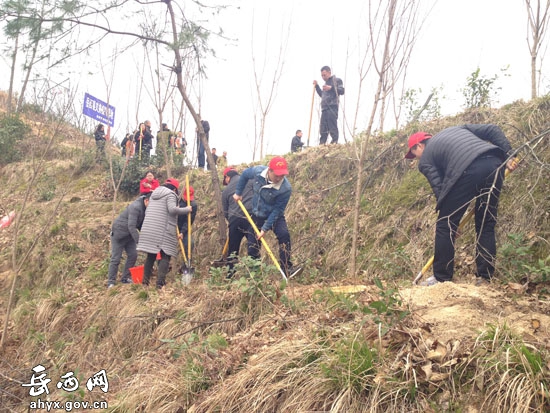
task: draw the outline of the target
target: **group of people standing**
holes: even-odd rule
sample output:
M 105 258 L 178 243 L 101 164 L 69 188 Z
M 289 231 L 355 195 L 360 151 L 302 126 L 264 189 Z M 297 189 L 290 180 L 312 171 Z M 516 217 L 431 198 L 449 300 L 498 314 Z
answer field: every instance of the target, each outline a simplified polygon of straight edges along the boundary
M 464 125 L 448 128 L 434 135 L 426 132 L 416 132 L 409 137 L 407 159 L 418 159 L 418 169 L 428 179 L 436 198 L 436 209 L 439 213 L 435 233 L 434 274 L 420 285 L 430 286 L 452 280 L 454 271 L 454 243 L 457 236 L 459 223 L 471 201 L 475 200 L 476 258 L 476 286 L 490 283 L 495 271 L 496 248 L 495 229 L 499 198 L 503 183 L 505 169 L 513 171 L 517 166 L 512 147 L 501 129 L 495 125 Z M 260 241 L 269 231 L 273 231 L 279 243 L 279 265 L 286 275 L 291 277 L 301 272 L 303 267 L 293 266 L 291 258 L 291 240 L 285 216 L 285 211 L 292 193 L 292 187 L 288 179 L 288 165 L 284 158 L 277 156 L 271 159 L 268 165 L 249 167 L 240 174 L 235 167 L 227 166 L 226 152 L 218 159 L 216 149 L 212 147 L 212 155 L 216 165 L 224 167 L 222 201 L 224 215 L 228 223 L 228 254 L 220 262 L 229 268 L 228 277 L 233 275 L 242 239 L 246 237 L 248 256 L 260 259 Z M 187 232 L 180 224 L 186 220 L 177 218 L 190 214 L 196 214 L 197 206 L 186 206 L 184 197 L 178 197 L 179 181 L 171 177 L 161 186 L 152 173 L 148 173 L 140 184 L 141 196 L 123 211 L 113 224 L 111 235 L 112 249 L 108 286 L 114 286 L 122 252 L 125 249 L 128 257 L 122 276 L 122 282 L 130 282 L 129 269 L 135 264 L 138 250 L 146 253 L 143 284 L 148 284 L 154 263 L 158 260 L 157 288 L 164 286 L 169 267 L 170 257 L 177 255 L 177 226 L 184 237 Z M 320 143 L 325 145 L 330 134 L 334 145 L 339 141 L 337 124 L 339 96 L 345 94 L 342 80 L 332 75 L 329 66 L 323 66 L 320 73 L 326 84 L 321 87 L 314 81 L 315 89 L 321 97 Z M 297 130 L 291 144 L 291 151 L 296 152 L 303 146 L 301 130 Z M 204 147 L 197 131 L 199 169 L 205 166 Z M 149 126 L 146 121 L 142 147 L 147 146 Z M 255 232 L 242 207 L 246 208 L 259 232 Z M 208 140 L 210 128 L 209 122 L 203 121 L 202 126 Z M 102 134 L 96 130 L 100 140 Z
M 161 288 L 165 285 L 171 257 L 178 254 L 178 237 L 186 243 L 188 231 L 186 226 L 187 220 L 181 218 L 190 214 L 193 223 L 198 208 L 194 198 L 194 189 L 189 187 L 191 205 L 187 206 L 187 188 L 183 188 L 183 197 L 178 197 L 179 181 L 171 177 L 161 186 L 152 173 L 148 172 L 140 183 L 141 196 L 128 206 L 114 221 L 111 232 L 111 259 L 109 267 L 107 285 L 109 289 L 116 284 L 118 269 L 124 250 L 128 256 L 121 278 L 121 283 L 131 283 L 130 269 L 135 265 L 138 251 L 146 253 L 143 278 L 143 284 L 148 285 L 155 262 L 158 262 L 156 287 Z M 288 165 L 283 157 L 273 157 L 267 166 L 256 166 L 245 169 L 241 176 L 235 167 L 226 167 L 223 172 L 225 189 L 222 194 L 222 202 L 225 216 L 229 224 L 228 241 L 228 257 L 223 264 L 229 267 L 228 277 L 232 276 L 243 236 L 247 239 L 249 257 L 260 259 L 260 241 L 269 231 L 273 231 L 279 243 L 279 264 L 288 277 L 296 276 L 303 269 L 291 263 L 291 239 L 284 213 L 291 195 L 292 188 L 288 178 Z M 239 205 L 239 201 L 243 203 L 260 232 L 256 234 Z

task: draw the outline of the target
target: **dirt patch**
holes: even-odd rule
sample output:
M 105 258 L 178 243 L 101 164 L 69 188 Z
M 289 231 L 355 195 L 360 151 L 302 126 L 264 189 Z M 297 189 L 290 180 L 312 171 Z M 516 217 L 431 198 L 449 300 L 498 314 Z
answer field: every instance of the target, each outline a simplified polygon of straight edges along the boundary
M 446 282 L 429 287 L 417 287 L 405 288 L 400 291 L 404 301 L 414 314 L 430 325 L 433 335 L 443 342 L 454 339 L 475 338 L 490 325 L 500 325 L 505 324 L 527 341 L 533 341 L 546 346 L 550 346 L 550 317 L 542 312 L 543 307 L 549 306 L 547 302 L 530 295 L 519 295 L 511 294 L 500 284 L 478 287 L 471 284 Z

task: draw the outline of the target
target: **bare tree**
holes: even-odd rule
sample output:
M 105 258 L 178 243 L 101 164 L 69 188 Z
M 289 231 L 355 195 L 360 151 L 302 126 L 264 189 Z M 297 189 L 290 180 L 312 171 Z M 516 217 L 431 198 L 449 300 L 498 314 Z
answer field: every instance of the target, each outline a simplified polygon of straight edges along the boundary
M 222 208 L 220 183 L 215 165 L 198 112 L 190 99 L 184 79 L 184 68 L 188 68 L 187 63 L 194 62 L 193 70 L 201 75 L 205 72 L 202 63 L 203 55 L 213 52 L 208 47 L 208 38 L 212 32 L 196 22 L 189 20 L 183 8 L 171 0 L 161 0 L 166 5 L 168 14 L 168 29 L 151 33 L 139 33 L 114 29 L 112 24 L 118 18 L 108 19 L 108 12 L 120 12 L 121 7 L 131 7 L 134 3 L 127 0 L 106 1 L 104 6 L 99 2 L 89 5 L 76 1 L 70 4 L 79 4 L 71 12 L 59 17 L 51 18 L 30 13 L 20 15 L 14 11 L 7 14 L 11 17 L 34 22 L 49 23 L 61 21 L 74 27 L 87 27 L 99 30 L 104 33 L 101 39 L 108 35 L 137 39 L 143 42 L 152 42 L 164 47 L 173 54 L 173 66 L 164 70 L 170 70 L 175 73 L 177 87 L 188 110 L 191 114 L 195 122 L 199 136 L 205 147 L 208 162 L 211 166 L 212 187 L 216 201 L 216 210 L 219 226 L 220 242 L 222 246 L 225 241 L 227 228 Z M 219 10 L 219 6 L 208 6 L 198 2 L 193 4 L 201 9 L 208 9 Z M 138 7 L 148 6 L 153 7 L 158 7 L 159 2 L 143 3 L 139 2 Z M 107 23 L 98 23 L 98 16 Z
M 363 188 L 363 176 L 368 144 L 373 130 L 376 115 L 380 112 L 379 103 L 384 109 L 384 102 L 395 85 L 398 79 L 406 70 L 409 56 L 414 45 L 419 28 L 417 22 L 418 4 L 417 0 L 380 2 L 369 0 L 368 13 L 368 36 L 369 50 L 372 55 L 372 67 L 374 67 L 377 80 L 377 85 L 373 98 L 373 104 L 367 127 L 364 133 L 364 137 L 358 141 L 358 152 L 356 189 L 355 194 L 353 228 L 350 267 L 350 271 L 354 276 L 357 272 L 356 264 L 357 256 L 360 208 Z M 360 74 L 362 79 L 365 74 Z
M 538 83 L 541 77 L 537 78 L 537 73 L 541 72 L 540 68 L 537 69 L 537 60 L 539 56 L 540 49 L 544 39 L 549 18 L 550 0 L 525 0 L 528 16 L 528 34 L 527 41 L 531 58 L 531 98 L 533 99 L 537 97 Z M 541 60 L 541 65 L 542 67 L 542 57 Z
M 277 89 L 283 70 L 291 25 L 289 22 L 286 28 L 286 33 L 281 35 L 279 46 L 278 54 L 275 54 L 275 65 L 268 58 L 273 56 L 265 51 L 270 50 L 268 43 L 271 36 L 269 25 L 265 26 L 265 31 L 264 44 L 262 45 L 263 51 L 260 55 L 263 55 L 263 60 L 260 65 L 257 61 L 254 43 L 254 39 L 257 37 L 255 31 L 255 19 L 253 16 L 252 23 L 251 50 L 253 70 L 255 86 L 255 107 L 254 111 L 255 129 L 255 133 L 253 147 L 253 159 L 256 159 L 257 152 L 259 149 L 259 159 L 263 159 L 266 145 L 264 141 L 267 118 L 268 114 L 272 107 L 276 97 Z M 269 83 L 267 87 L 264 87 L 265 83 Z M 265 77 L 268 81 L 264 82 Z

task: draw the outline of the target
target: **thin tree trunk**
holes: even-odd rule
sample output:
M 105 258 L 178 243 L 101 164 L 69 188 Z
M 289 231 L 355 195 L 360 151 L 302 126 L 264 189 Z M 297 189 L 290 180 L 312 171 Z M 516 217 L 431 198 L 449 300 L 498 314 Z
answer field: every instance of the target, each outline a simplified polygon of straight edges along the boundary
M 19 37 L 19 33 L 15 39 L 14 50 L 12 56 L 12 61 L 10 73 L 10 81 L 8 93 L 7 106 L 7 115 L 11 114 L 13 110 L 12 105 L 13 107 L 13 90 L 15 71 L 16 63 L 16 59 L 18 51 Z
M 206 136 L 205 132 L 202 126 L 201 119 L 195 109 L 186 92 L 183 77 L 182 57 L 180 51 L 177 46 L 178 42 L 178 34 L 176 26 L 176 21 L 174 11 L 172 5 L 172 0 L 164 0 L 167 6 L 171 20 L 174 44 L 173 49 L 175 56 L 175 66 L 174 70 L 177 78 L 177 87 L 187 107 L 194 119 L 199 133 L 199 138 L 202 142 L 204 146 L 210 167 L 212 185 L 216 202 L 216 215 L 218 220 L 219 228 L 220 246 L 223 246 L 227 237 L 227 226 L 223 212 L 221 189 L 217 171 Z

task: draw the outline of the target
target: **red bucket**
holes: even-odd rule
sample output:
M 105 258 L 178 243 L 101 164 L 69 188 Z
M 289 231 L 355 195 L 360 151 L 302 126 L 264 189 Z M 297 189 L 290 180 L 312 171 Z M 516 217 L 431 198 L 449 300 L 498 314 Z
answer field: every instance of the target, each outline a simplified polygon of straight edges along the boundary
M 140 265 L 142 266 L 133 267 L 129 269 L 129 270 L 131 274 L 132 280 L 134 284 L 141 284 L 143 279 L 144 269 L 144 265 Z

